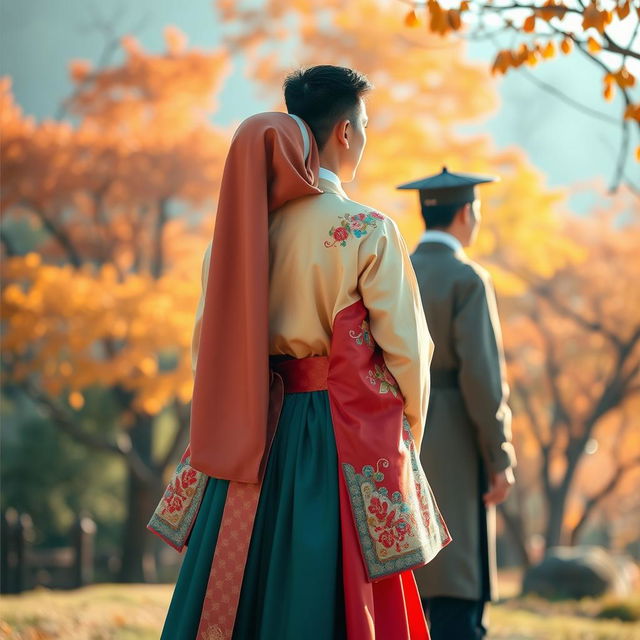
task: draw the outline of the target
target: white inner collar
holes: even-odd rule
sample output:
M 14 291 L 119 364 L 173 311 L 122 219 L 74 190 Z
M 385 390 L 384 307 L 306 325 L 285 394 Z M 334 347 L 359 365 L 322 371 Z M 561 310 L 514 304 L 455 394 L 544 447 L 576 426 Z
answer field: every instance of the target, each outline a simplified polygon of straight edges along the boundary
M 300 129 L 302 135 L 304 148 L 304 159 L 306 164 L 309 155 L 310 149 L 310 144 L 309 135 L 305 124 L 302 119 L 297 116 L 293 114 L 286 114 L 294 119 L 297 123 Z
M 333 172 L 323 167 L 319 167 L 319 179 L 323 179 L 329 181 L 333 183 L 337 186 L 341 187 L 341 182 L 338 176 Z
M 437 242 L 442 243 L 450 247 L 455 251 L 463 250 L 463 247 L 459 240 L 451 234 L 447 232 L 439 230 L 426 230 L 420 238 L 420 243 L 429 242 Z

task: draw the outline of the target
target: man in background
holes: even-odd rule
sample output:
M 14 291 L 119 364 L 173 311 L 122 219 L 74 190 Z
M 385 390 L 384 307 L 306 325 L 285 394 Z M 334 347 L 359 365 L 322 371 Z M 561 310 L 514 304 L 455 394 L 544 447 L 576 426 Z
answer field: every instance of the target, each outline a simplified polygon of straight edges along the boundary
M 470 640 L 484 637 L 486 629 L 483 623 L 485 603 L 496 597 L 495 506 L 505 500 L 514 481 L 513 471 L 516 461 L 511 439 L 511 413 L 507 404 L 508 394 L 499 320 L 494 290 L 489 273 L 466 256 L 464 249 L 474 243 L 480 223 L 480 203 L 476 195 L 475 185 L 495 180 L 480 176 L 453 174 L 444 169 L 440 174 L 398 187 L 419 190 L 423 217 L 427 229 L 411 259 L 416 272 L 427 322 L 436 347 L 431 367 L 432 386 L 421 459 L 453 540 L 431 563 L 415 572 L 423 604 L 430 623 L 432 640 Z

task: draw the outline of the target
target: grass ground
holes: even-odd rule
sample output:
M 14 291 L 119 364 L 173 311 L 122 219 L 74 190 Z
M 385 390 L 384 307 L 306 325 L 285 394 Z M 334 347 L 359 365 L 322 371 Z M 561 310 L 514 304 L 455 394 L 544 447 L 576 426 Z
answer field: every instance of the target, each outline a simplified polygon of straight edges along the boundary
M 51 591 L 40 589 L 18 596 L 5 596 L 0 601 L 0 640 L 157 640 L 172 591 L 170 585 L 106 585 L 90 586 L 76 591 Z M 624 602 L 590 601 L 552 603 L 530 598 L 524 599 L 512 598 L 491 607 L 491 640 L 640 640 L 640 622 L 627 622 L 597 618 L 607 606 L 614 612 L 624 611 L 636 613 L 640 611 L 640 595 Z

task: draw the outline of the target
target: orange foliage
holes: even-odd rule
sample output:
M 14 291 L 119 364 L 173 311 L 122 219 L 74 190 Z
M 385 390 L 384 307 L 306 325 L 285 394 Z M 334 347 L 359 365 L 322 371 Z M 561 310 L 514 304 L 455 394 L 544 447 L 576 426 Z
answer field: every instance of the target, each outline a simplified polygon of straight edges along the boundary
M 640 291 L 636 285 L 640 276 L 640 261 L 637 257 L 637 247 L 640 242 L 640 216 L 630 193 L 622 193 L 605 210 L 595 211 L 590 218 L 567 218 L 563 234 L 572 237 L 583 249 L 586 258 L 579 264 L 572 263 L 555 272 L 552 277 L 529 277 L 531 284 L 524 296 L 503 300 L 502 315 L 509 373 L 513 391 L 514 431 L 519 449 L 530 453 L 521 459 L 521 465 L 536 469 L 542 480 L 545 472 L 542 466 L 545 456 L 550 464 L 548 479 L 553 486 L 560 487 L 567 473 L 576 474 L 564 523 L 569 530 L 576 525 L 582 514 L 584 503 L 605 485 L 621 466 L 640 458 L 640 444 L 637 415 L 640 387 Z M 624 475 L 615 495 L 628 493 L 630 479 Z M 569 461 L 575 455 L 581 466 L 569 470 Z
M 420 12 L 426 12 L 428 30 L 443 36 L 454 31 L 463 30 L 485 37 L 489 34 L 496 36 L 503 31 L 508 31 L 517 44 L 498 51 L 493 61 L 492 72 L 504 74 L 511 68 L 519 68 L 524 62 L 533 67 L 543 60 L 553 58 L 558 45 L 566 56 L 574 50 L 574 43 L 583 52 L 588 54 L 605 74 L 612 73 L 617 63 L 622 71 L 629 72 L 624 67 L 630 58 L 639 57 L 633 43 L 619 43 L 617 34 L 625 32 L 624 28 L 612 33 L 607 29 L 613 24 L 624 27 L 630 33 L 637 33 L 637 23 L 640 19 L 640 7 L 632 14 L 630 0 L 592 0 L 588 2 L 572 3 L 565 0 L 534 0 L 525 4 L 514 4 L 489 0 L 456 0 L 446 3 L 447 9 L 443 8 L 440 0 L 429 0 L 426 4 L 419 0 L 413 1 L 414 8 L 410 9 L 405 19 L 405 25 L 412 27 L 420 25 Z M 546 42 L 531 44 L 527 39 L 532 33 L 544 38 Z M 611 87 L 605 85 L 604 96 L 608 101 L 613 97 Z M 523 56 L 522 47 L 529 53 Z M 455 23 L 450 21 L 449 16 L 454 17 Z M 601 56 L 604 51 L 609 57 Z M 463 20 L 465 11 L 468 17 Z
M 119 66 L 92 71 L 86 63 L 71 63 L 70 72 L 76 86 L 67 107 L 80 118 L 78 126 L 56 121 L 38 123 L 23 114 L 13 101 L 8 79 L 3 79 L 0 94 L 3 140 L 0 158 L 3 178 L 1 206 L 5 224 L 28 219 L 39 240 L 34 252 L 7 260 L 2 298 L 4 323 L 3 350 L 15 381 L 33 378 L 52 396 L 66 395 L 71 408 L 82 407 L 82 390 L 90 386 L 119 387 L 133 393 L 133 409 L 154 415 L 175 398 L 186 404 L 190 398 L 192 381 L 190 351 L 193 316 L 199 293 L 200 260 L 210 236 L 213 208 L 229 132 L 216 130 L 208 120 L 228 68 L 227 52 L 187 51 L 185 37 L 173 27 L 166 31 L 167 53 L 150 55 L 129 37 L 122 42 L 128 58 Z M 200 220 L 203 211 L 209 214 L 204 226 Z

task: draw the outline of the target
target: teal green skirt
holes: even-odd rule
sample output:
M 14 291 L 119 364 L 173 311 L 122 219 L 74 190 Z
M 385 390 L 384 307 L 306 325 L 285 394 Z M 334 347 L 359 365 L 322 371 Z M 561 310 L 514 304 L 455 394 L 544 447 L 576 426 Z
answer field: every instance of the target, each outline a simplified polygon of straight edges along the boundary
M 339 640 L 346 637 L 341 555 L 337 455 L 327 391 L 287 394 L 267 466 L 252 536 L 233 636 L 233 640 L 290 640 L 311 637 L 315 640 Z M 229 482 L 211 478 L 208 482 L 201 507 L 194 525 L 162 633 L 161 640 L 191 640 L 196 638 L 204 598 L 224 507 Z

